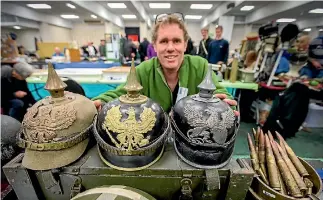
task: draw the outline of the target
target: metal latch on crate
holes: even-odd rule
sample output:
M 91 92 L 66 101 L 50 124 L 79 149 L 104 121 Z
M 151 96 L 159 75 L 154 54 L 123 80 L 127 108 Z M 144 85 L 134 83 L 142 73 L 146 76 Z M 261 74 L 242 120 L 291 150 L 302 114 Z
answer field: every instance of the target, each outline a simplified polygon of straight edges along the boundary
M 219 190 L 221 186 L 219 174 L 217 169 L 207 169 L 206 171 L 205 169 L 206 177 L 206 183 L 207 189 L 208 191 L 215 190 Z
M 188 178 L 183 178 L 181 181 L 181 186 L 182 186 L 181 190 L 181 194 L 179 199 L 182 200 L 193 200 L 191 185 L 192 185 L 192 180 Z
M 73 198 L 74 197 L 81 192 L 81 186 L 82 188 L 81 181 L 81 180 L 78 176 L 74 181 L 74 183 L 71 188 L 70 194 L 70 198 Z
M 41 177 L 42 177 L 45 188 L 50 191 L 54 194 L 58 195 L 62 195 L 63 194 L 62 189 L 60 185 L 60 184 L 59 180 L 56 180 L 53 173 L 55 173 L 55 170 L 48 170 L 44 171 L 41 171 Z

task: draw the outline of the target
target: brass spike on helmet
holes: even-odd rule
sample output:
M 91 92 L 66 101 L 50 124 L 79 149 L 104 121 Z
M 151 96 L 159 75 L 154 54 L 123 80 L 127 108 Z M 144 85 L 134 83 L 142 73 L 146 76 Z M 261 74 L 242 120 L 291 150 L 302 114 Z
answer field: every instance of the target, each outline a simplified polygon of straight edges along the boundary
M 64 96 L 64 91 L 67 86 L 59 77 L 54 69 L 53 65 L 50 63 L 48 63 L 48 78 L 46 84 L 44 88 L 49 91 L 52 97 L 55 98 L 59 98 Z
M 132 62 L 130 72 L 127 78 L 127 81 L 124 87 L 123 87 L 127 92 L 127 94 L 120 97 L 119 98 L 120 101 L 124 103 L 142 103 L 146 102 L 148 98 L 146 96 L 140 95 L 140 91 L 141 91 L 143 87 L 141 85 L 138 81 L 137 79 L 135 66 L 133 57 L 132 60 Z

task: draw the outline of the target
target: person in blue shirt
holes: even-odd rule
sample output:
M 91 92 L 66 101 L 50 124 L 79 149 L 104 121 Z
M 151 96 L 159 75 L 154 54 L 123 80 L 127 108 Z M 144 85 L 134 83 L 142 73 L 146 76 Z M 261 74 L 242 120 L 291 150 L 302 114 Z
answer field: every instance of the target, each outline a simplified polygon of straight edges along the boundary
M 229 45 L 228 41 L 222 38 L 223 27 L 220 25 L 216 27 L 216 35 L 215 40 L 214 40 L 209 44 L 208 49 L 208 62 L 214 64 L 220 64 L 225 63 L 226 65 L 227 61 L 229 52 Z
M 312 40 L 309 46 L 308 55 L 308 60 L 307 65 L 306 65 L 301 69 L 299 73 L 301 77 L 310 78 L 308 79 L 317 78 L 323 78 L 323 35 Z
M 56 52 L 51 56 L 63 56 L 65 55 L 61 52 L 59 47 L 55 47 L 54 51 Z

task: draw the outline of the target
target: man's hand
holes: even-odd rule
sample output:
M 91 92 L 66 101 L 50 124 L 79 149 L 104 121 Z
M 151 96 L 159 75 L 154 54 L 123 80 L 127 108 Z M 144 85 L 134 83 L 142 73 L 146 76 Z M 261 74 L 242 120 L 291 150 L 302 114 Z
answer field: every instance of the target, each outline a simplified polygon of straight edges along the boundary
M 135 53 L 131 53 L 131 57 L 134 58 L 135 57 Z
M 218 62 L 216 63 L 220 65 L 224 63 L 222 61 L 218 61 L 220 62 Z
M 321 63 L 316 60 L 311 60 L 312 63 L 314 67 L 318 69 L 322 67 L 322 65 L 320 64 Z
M 226 94 L 215 94 L 216 97 L 222 100 L 228 104 L 228 105 L 233 106 L 237 106 L 237 101 L 229 99 L 225 99 L 228 97 L 227 96 Z M 238 116 L 241 114 L 239 112 L 234 110 L 235 115 Z
M 22 98 L 27 95 L 27 93 L 23 91 L 18 91 L 13 94 L 18 98 Z
M 102 104 L 101 100 L 97 100 L 93 101 L 93 102 L 97 110 L 100 111 L 102 106 Z
M 144 59 L 144 60 L 148 60 L 148 59 L 147 55 Z

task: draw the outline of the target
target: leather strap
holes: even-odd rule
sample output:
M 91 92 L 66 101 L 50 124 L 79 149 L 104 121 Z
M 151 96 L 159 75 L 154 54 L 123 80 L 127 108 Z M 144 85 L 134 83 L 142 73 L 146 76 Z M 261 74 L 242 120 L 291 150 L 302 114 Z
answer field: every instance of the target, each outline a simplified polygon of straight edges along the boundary
M 23 131 L 18 132 L 18 141 L 17 143 L 19 147 L 33 150 L 42 151 L 56 150 L 60 150 L 72 147 L 81 142 L 89 137 L 90 131 L 92 128 L 93 124 L 90 125 L 90 126 L 83 131 L 74 135 L 71 137 L 67 138 L 62 141 L 45 143 L 37 143 L 23 139 Z
M 208 55 L 208 51 L 206 50 L 205 45 L 206 39 L 205 42 L 202 40 L 202 46 L 204 51 L 206 55 Z

